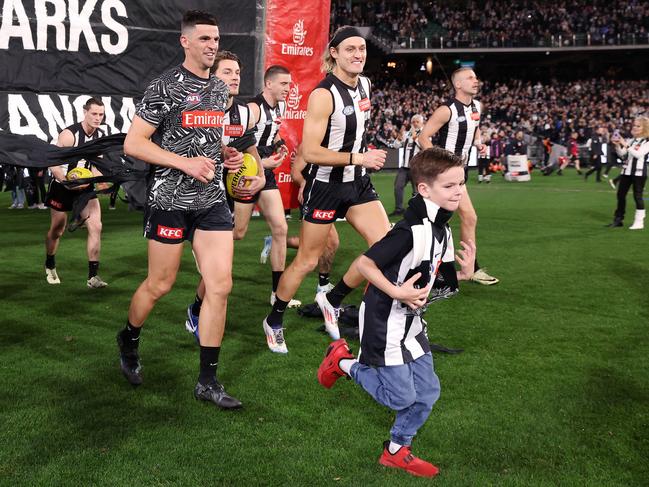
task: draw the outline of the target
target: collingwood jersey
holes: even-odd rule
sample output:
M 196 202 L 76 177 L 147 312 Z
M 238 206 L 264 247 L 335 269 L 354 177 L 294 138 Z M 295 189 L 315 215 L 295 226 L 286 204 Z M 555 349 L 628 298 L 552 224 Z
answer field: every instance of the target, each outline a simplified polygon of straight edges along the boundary
M 454 98 L 444 104 L 449 107 L 451 113 L 449 120 L 438 132 L 438 141 L 437 145 L 463 158 L 465 164 L 468 162 L 470 150 L 473 143 L 476 131 L 479 126 L 481 111 L 481 105 L 479 101 L 472 100 L 470 104 L 466 105 Z
M 83 128 L 82 123 L 80 122 L 65 128 L 73 134 L 74 140 L 73 147 L 77 147 L 80 145 L 90 141 L 95 140 L 105 135 L 103 131 L 99 128 L 94 131 L 92 135 L 87 135 Z M 91 164 L 83 159 L 82 160 L 68 164 L 65 170 L 66 175 L 71 170 L 77 167 L 83 167 L 91 170 Z
M 421 274 L 420 279 L 414 284 L 420 288 L 426 287 L 438 280 L 443 266 L 455 275 L 454 260 L 454 250 L 451 230 L 448 223 L 452 213 L 442 209 L 418 196 L 419 201 L 426 206 L 430 220 L 428 225 L 417 225 L 415 230 L 408 222 L 408 217 L 398 222 L 383 239 L 373 245 L 365 254 L 369 258 L 378 266 L 385 278 L 394 284 L 401 285 L 417 273 Z M 426 324 L 420 313 L 415 313 L 403 303 L 391 297 L 372 284 L 368 284 L 359 312 L 360 351 L 358 357 L 360 363 L 371 366 L 387 366 L 400 365 L 414 360 L 431 351 L 426 331 Z
M 325 134 L 320 146 L 334 151 L 360 153 L 365 152 L 367 148 L 366 141 L 366 132 L 370 117 L 370 106 L 371 84 L 369 78 L 360 75 L 356 87 L 351 87 L 340 80 L 332 74 L 328 74 L 326 78 L 316 87 L 328 90 L 332 96 L 333 104 L 333 111 L 329 118 Z M 351 182 L 365 174 L 365 168 L 361 166 L 321 166 L 309 163 L 307 167 L 308 177 L 319 181 L 336 183 Z
M 256 104 L 260 107 L 260 118 L 255 127 L 255 137 L 257 147 L 265 147 L 272 146 L 276 136 L 279 131 L 281 120 L 285 113 L 286 109 L 286 101 L 279 101 L 275 107 L 271 107 L 261 93 L 250 101 Z
M 649 162 L 649 138 L 635 138 L 628 141 L 628 148 L 625 150 L 617 150 L 618 155 L 621 157 L 627 157 L 623 167 L 621 175 L 641 177 L 647 177 L 647 165 Z
M 180 65 L 170 69 L 151 82 L 145 92 L 142 101 L 136 106 L 136 115 L 151 125 L 157 127 L 157 131 L 153 138 L 163 149 L 188 158 L 204 156 L 216 161 L 214 179 L 207 183 L 203 183 L 177 169 L 156 165 L 148 193 L 148 205 L 153 208 L 169 211 L 173 210 L 190 211 L 209 208 L 225 200 L 225 190 L 222 180 L 222 150 L 223 122 L 225 109 L 229 96 L 228 89 L 224 82 L 212 75 L 207 78 L 200 78 Z
M 248 129 L 250 118 L 250 110 L 247 105 L 239 103 L 235 100 L 230 108 L 226 110 L 223 120 L 223 130 L 222 145 L 229 145 L 234 139 L 242 137 Z

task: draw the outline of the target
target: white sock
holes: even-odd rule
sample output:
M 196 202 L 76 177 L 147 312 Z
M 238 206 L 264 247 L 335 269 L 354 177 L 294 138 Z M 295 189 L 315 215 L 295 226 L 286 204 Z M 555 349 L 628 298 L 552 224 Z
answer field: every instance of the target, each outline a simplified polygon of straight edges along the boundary
M 340 369 L 348 375 L 350 374 L 351 367 L 356 363 L 357 363 L 357 359 L 341 359 L 339 362 Z
M 388 447 L 389 452 L 392 454 L 394 454 L 399 451 L 399 449 L 403 446 L 391 441 Z

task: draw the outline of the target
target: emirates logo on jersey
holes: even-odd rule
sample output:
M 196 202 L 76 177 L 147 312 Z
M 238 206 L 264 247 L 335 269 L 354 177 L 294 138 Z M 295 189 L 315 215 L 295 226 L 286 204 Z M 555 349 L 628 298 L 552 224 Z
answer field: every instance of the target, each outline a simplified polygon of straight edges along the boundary
M 182 113 L 182 128 L 223 128 L 224 112 L 220 111 L 186 111 Z
M 241 125 L 225 125 L 224 128 L 224 136 L 235 137 L 241 137 L 244 133 L 244 127 Z
M 361 111 L 367 111 L 370 109 L 371 103 L 369 99 L 370 98 L 364 98 L 360 100 L 359 99 L 358 105 Z

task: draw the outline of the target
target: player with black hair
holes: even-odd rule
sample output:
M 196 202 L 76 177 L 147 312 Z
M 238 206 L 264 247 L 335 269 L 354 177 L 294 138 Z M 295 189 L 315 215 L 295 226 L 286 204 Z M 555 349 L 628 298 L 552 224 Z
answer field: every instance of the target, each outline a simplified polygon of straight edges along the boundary
M 195 399 L 207 401 L 226 409 L 241 408 L 241 402 L 228 394 L 217 380 L 216 372 L 224 330 L 228 296 L 232 286 L 232 261 L 233 257 L 232 216 L 226 201 L 222 175 L 223 166 L 235 171 L 242 165 L 243 155 L 235 149 L 222 145 L 224 116 L 228 100 L 228 89 L 225 83 L 210 73 L 218 51 L 220 35 L 217 20 L 212 14 L 199 11 L 188 11 L 182 19 L 180 41 L 185 53 L 183 64 L 173 67 L 151 82 L 136 109 L 136 113 L 124 143 L 124 152 L 154 166 L 145 213 L 145 235 L 148 240 L 148 274 L 132 297 L 126 325 L 117 335 L 122 373 L 132 385 L 140 385 L 142 381 L 139 348 L 140 333 L 146 319 L 158 300 L 170 291 L 175 281 L 183 251 L 183 241 L 189 240 L 205 284 L 205 292 L 200 315 L 200 363 L 198 380 L 194 390 Z

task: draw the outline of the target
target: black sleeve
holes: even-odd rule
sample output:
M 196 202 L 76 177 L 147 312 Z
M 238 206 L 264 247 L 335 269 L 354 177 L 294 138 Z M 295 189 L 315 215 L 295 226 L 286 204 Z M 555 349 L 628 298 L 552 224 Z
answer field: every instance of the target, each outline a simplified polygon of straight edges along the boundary
M 406 225 L 397 224 L 388 234 L 366 251 L 364 255 L 373 260 L 379 269 L 383 269 L 393 262 L 404 258 L 413 247 L 412 233 Z
M 272 146 L 258 146 L 257 149 L 259 154 L 262 159 L 266 158 L 272 155 L 274 151 L 274 147 Z

